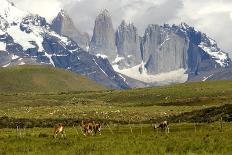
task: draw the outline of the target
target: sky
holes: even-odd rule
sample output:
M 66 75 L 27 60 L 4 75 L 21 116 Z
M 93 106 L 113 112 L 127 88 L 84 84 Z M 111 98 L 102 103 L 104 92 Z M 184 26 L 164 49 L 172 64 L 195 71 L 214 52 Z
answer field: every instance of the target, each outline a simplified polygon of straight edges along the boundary
M 64 8 L 66 11 L 74 21 L 78 29 L 84 32 L 92 33 L 94 25 L 94 20 L 101 10 L 108 9 L 111 13 L 115 29 L 124 18 L 128 22 L 134 23 L 138 29 L 140 34 L 143 34 L 148 24 L 162 24 L 166 23 L 171 24 L 177 24 L 184 22 L 207 34 L 207 35 L 216 40 L 221 49 L 229 53 L 232 59 L 232 0 L 12 0 L 16 6 L 27 11 L 38 14 L 46 18 L 49 22 L 54 18 L 61 8 Z

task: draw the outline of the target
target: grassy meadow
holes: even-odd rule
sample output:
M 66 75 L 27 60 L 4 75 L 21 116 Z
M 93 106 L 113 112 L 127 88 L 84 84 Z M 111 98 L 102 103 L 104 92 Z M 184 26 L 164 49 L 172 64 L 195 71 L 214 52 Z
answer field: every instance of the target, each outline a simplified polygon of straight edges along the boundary
M 232 154 L 232 122 L 232 81 L 220 81 L 200 82 L 180 84 L 151 88 L 124 90 L 109 90 L 80 76 L 61 70 L 54 70 L 48 67 L 30 66 L 19 68 L 0 69 L 1 80 L 0 81 L 0 154 L 17 154 L 66 154 L 70 155 L 83 154 L 89 154 L 93 155 L 98 154 L 143 154 L 148 154 L 157 155 L 168 154 L 172 155 L 187 154 L 191 155 L 196 154 L 213 154 L 217 155 Z M 82 120 L 101 122 L 103 126 L 102 135 L 90 136 L 84 137 L 79 125 Z M 61 123 L 65 124 L 66 138 L 59 137 L 55 139 L 52 138 L 53 126 L 57 123 Z M 157 130 L 154 131 L 154 125 L 164 120 L 170 121 L 170 133 L 168 134 L 163 131 Z M 16 134 L 16 126 L 20 127 L 21 134 Z M 46 83 L 46 85 L 42 85 L 38 82 Z M 28 85 L 24 82 L 28 80 Z
M 78 154 L 93 155 L 110 155 L 108 154 L 116 155 L 120 154 L 125 155 L 143 154 L 160 155 L 191 155 L 195 154 L 210 155 L 230 155 L 232 151 L 232 138 L 228 138 L 232 136 L 232 124 L 230 123 L 223 124 L 223 130 L 221 131 L 219 121 L 211 124 L 199 124 L 195 125 L 190 123 L 172 124 L 170 126 L 170 132 L 168 135 L 166 132 L 158 130 L 154 130 L 151 125 L 117 125 L 103 126 L 102 135 L 88 136 L 86 137 L 82 135 L 81 130 L 78 126 L 66 128 L 66 136 L 63 138 L 60 136 L 56 138 L 52 138 L 52 128 L 34 128 L 22 130 L 21 137 L 16 135 L 16 129 L 0 129 L 0 154 L 5 155 L 5 154 L 18 155 L 24 154 L 28 155 L 43 154 L 49 154 L 74 155 Z

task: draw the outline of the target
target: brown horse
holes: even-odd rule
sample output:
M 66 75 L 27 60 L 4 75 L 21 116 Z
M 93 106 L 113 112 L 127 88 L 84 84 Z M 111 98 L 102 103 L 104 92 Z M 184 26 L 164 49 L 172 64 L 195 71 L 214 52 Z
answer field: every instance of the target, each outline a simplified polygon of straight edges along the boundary
M 101 136 L 101 124 L 99 123 L 94 124 L 96 123 L 94 122 L 93 121 L 95 135 L 96 135 L 98 131 Z
M 92 134 L 93 130 L 94 130 L 94 126 L 93 123 L 89 122 L 86 122 L 82 121 L 81 125 L 83 129 L 84 133 L 85 137 L 86 136 L 90 134 Z
M 55 125 L 54 128 L 54 133 L 53 137 L 56 138 L 58 134 L 61 134 L 62 136 L 63 137 L 65 133 L 64 130 L 64 125 L 61 123 L 59 123 Z
M 92 122 L 86 122 L 82 121 L 81 125 L 83 129 L 85 137 L 86 136 L 91 134 L 92 135 L 93 135 L 93 131 L 96 135 L 98 131 L 99 132 L 101 136 L 101 124 L 99 123 L 95 123 L 94 121 Z
M 157 126 L 155 125 L 154 129 L 158 129 L 159 128 L 168 132 L 169 134 L 169 129 L 168 125 L 169 125 L 168 121 L 164 121 L 162 122 Z

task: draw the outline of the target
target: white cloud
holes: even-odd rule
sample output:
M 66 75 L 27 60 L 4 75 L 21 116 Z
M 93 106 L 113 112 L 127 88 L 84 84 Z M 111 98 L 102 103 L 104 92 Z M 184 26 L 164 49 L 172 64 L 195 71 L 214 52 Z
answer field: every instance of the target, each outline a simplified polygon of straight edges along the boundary
M 38 14 L 44 17 L 49 21 L 51 21 L 64 6 L 74 2 L 79 2 L 79 0 L 10 0 L 13 1 L 16 5 L 16 6 L 24 10 L 28 11 L 32 13 Z

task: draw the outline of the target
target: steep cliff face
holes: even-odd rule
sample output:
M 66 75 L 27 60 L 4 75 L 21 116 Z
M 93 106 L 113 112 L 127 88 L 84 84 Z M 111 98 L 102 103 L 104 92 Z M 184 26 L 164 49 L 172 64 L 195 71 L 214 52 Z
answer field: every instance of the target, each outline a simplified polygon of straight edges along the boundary
M 137 29 L 133 24 L 128 24 L 123 20 L 113 36 L 113 25 L 108 11 L 104 11 L 96 18 L 93 36 L 91 43 L 91 52 L 98 56 L 109 59 L 110 62 L 114 69 L 114 70 L 127 77 L 151 84 L 159 85 L 159 83 L 166 83 L 164 84 L 179 82 L 186 82 L 190 76 L 191 77 L 196 76 L 202 72 L 211 70 L 217 68 L 223 68 L 231 66 L 231 61 L 228 55 L 219 48 L 216 42 L 205 34 L 184 23 L 177 25 L 172 25 L 164 24 L 163 26 L 157 25 L 149 25 L 142 37 L 138 36 Z
M 95 21 L 95 24 L 93 34 L 90 45 L 90 51 L 91 53 L 96 55 L 98 54 L 102 55 L 106 55 L 110 61 L 111 61 L 116 58 L 117 53 L 116 49 L 115 40 L 115 33 L 112 22 L 111 17 L 108 11 L 109 10 L 104 10 L 98 15 Z
M 205 34 L 201 32 L 196 30 L 185 23 L 181 23 L 179 26 L 173 25 L 173 26 L 169 28 L 178 35 L 182 37 L 184 37 L 184 36 L 188 38 L 190 42 L 189 43 L 187 63 L 188 67 L 188 73 L 191 74 L 197 74 L 202 71 L 207 71 L 216 68 L 222 68 L 231 66 L 231 61 L 227 53 L 223 52 L 218 46 L 216 42 Z
M 150 26 L 146 29 L 145 34 L 143 39 L 142 48 L 143 61 L 145 64 L 145 69 L 146 67 L 148 73 L 151 74 L 156 74 L 168 72 L 182 68 L 185 69 L 187 68 L 187 53 L 189 46 L 189 42 L 187 38 L 183 37 L 181 37 L 172 32 L 170 29 L 156 25 L 148 25 Z
M 69 37 L 76 42 L 79 46 L 85 50 L 88 50 L 89 46 L 90 38 L 89 40 L 89 35 L 86 33 L 81 33 L 75 26 L 72 20 L 64 11 L 65 10 L 61 10 L 58 14 L 57 16 L 52 22 L 51 28 L 56 32 L 59 34 L 64 35 Z
M 116 43 L 118 55 L 121 59 L 117 62 L 113 62 L 119 64 L 119 68 L 123 69 L 132 67 L 141 63 L 141 59 L 142 59 L 141 55 L 140 44 L 140 39 L 138 34 L 137 29 L 133 24 L 128 24 L 123 20 L 116 32 Z

